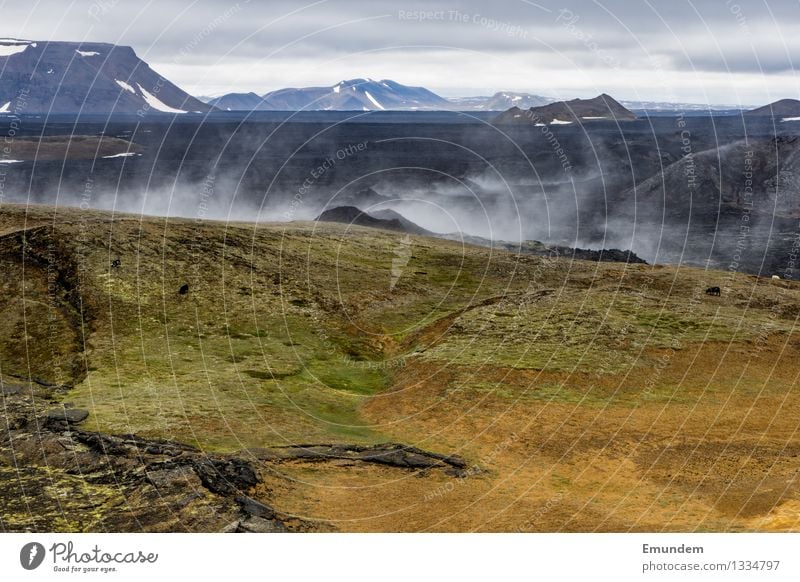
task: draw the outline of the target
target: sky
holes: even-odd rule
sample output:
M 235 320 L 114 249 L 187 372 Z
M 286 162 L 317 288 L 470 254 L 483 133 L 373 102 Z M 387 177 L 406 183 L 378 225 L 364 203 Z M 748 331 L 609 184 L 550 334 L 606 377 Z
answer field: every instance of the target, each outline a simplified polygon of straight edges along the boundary
M 794 67 L 800 67 L 800 0 L 642 0 L 570 1 L 526 0 L 462 1 L 348 0 L 291 1 L 75 0 L 0 0 L 1 36 L 26 39 L 106 42 L 130 46 L 157 71 L 194 95 L 212 96 L 230 92 L 265 92 L 286 87 L 332 85 L 343 79 L 368 77 L 427 87 L 445 96 L 485 95 L 500 91 L 520 91 L 560 98 L 589 97 L 605 92 L 619 99 L 743 105 L 756 105 L 787 97 L 800 98 L 800 81 Z

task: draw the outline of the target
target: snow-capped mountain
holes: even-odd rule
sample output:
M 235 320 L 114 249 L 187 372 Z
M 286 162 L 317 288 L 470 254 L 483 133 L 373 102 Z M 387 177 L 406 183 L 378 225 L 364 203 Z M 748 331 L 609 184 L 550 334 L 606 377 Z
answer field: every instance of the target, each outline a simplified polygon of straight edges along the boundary
M 503 111 L 515 106 L 521 108 L 527 108 L 540 106 L 548 104 L 554 101 L 550 98 L 534 94 L 505 91 L 503 92 L 498 92 L 491 96 L 483 96 L 452 98 L 448 100 L 456 107 L 453 108 L 465 111 L 471 110 L 482 111 Z
M 342 81 L 329 87 L 286 88 L 270 92 L 262 96 L 259 103 L 254 100 L 255 94 L 232 93 L 210 100 L 208 103 L 224 110 L 350 110 L 361 111 L 384 110 L 413 110 L 450 109 L 451 105 L 447 100 L 422 87 L 411 87 L 386 79 L 378 81 L 360 78 Z
M 191 96 L 151 69 L 147 63 L 139 59 L 132 48 L 103 43 L 43 42 L 12 39 L 0 39 L 0 113 L 129 113 L 142 115 L 164 113 L 209 112 L 212 107 Z
M 350 110 L 361 111 L 384 110 L 441 110 L 464 111 L 503 111 L 513 106 L 525 108 L 550 104 L 553 99 L 537 95 L 507 91 L 488 96 L 466 97 L 446 99 L 425 88 L 408 86 L 386 79 L 378 81 L 360 78 L 346 80 L 329 87 L 286 88 L 270 92 L 260 97 L 254 93 L 232 93 L 214 98 L 202 98 L 205 102 L 227 111 L 248 110 Z

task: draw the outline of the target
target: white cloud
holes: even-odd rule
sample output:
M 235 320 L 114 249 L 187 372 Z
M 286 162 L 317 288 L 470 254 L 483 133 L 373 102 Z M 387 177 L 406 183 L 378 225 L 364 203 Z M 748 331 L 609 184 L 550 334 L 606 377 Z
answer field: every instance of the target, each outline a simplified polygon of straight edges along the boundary
M 519 90 L 565 97 L 592 95 L 604 90 L 621 98 L 659 99 L 666 95 L 681 101 L 696 101 L 760 103 L 771 97 L 798 95 L 793 68 L 800 52 L 800 7 L 794 0 L 769 0 L 768 6 L 712 0 L 643 3 L 626 0 L 537 0 L 547 11 L 517 0 L 491 4 L 477 0 L 448 0 L 434 4 L 420 0 L 373 0 L 369 3 L 353 0 L 301 4 L 288 0 L 226 4 L 208 0 L 152 0 L 142 3 L 77 1 L 67 6 L 53 0 L 42 0 L 35 4 L 11 3 L 3 8 L 7 34 L 20 38 L 99 41 L 130 45 L 159 72 L 195 94 L 213 94 L 231 91 L 254 91 L 258 93 L 291 85 L 331 85 L 344 78 L 369 76 L 428 86 L 450 95 L 465 91 Z M 415 11 L 435 11 L 429 19 L 414 18 Z M 62 18 L 49 17 L 57 9 Z

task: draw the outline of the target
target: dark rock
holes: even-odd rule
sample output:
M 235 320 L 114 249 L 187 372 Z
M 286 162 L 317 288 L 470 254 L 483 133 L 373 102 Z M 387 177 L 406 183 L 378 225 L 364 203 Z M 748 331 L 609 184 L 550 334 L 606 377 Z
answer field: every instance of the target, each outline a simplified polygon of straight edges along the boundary
M 160 491 L 191 487 L 195 489 L 202 484 L 198 476 L 190 466 L 178 466 L 176 467 L 160 469 L 156 468 L 146 470 L 146 480 Z
M 233 495 L 238 494 L 258 484 L 258 479 L 253 469 L 248 462 L 241 459 L 234 458 L 227 460 L 206 459 L 194 462 L 194 467 L 204 486 L 213 492 L 223 495 Z
M 549 245 L 535 241 L 524 241 L 520 243 L 505 243 L 505 249 L 535 256 L 546 256 L 550 258 L 563 258 L 601 262 L 619 262 L 635 264 L 648 264 L 631 250 L 603 249 L 598 250 L 575 248 L 556 245 Z
M 239 505 L 241 510 L 246 516 L 238 522 L 234 531 L 239 532 L 264 533 L 281 533 L 289 531 L 289 527 L 286 521 L 295 521 L 301 529 L 305 526 L 300 522 L 290 519 L 287 515 L 279 513 L 269 506 L 256 500 L 246 496 L 238 496 L 234 499 Z
M 646 261 L 637 256 L 632 250 L 604 249 L 595 250 L 578 248 L 549 244 L 534 240 L 526 240 L 519 242 L 513 242 L 489 239 L 477 236 L 471 236 L 458 232 L 440 235 L 440 238 L 494 248 L 498 248 L 514 253 L 552 258 L 562 258 L 602 262 L 618 262 L 642 264 L 647 264 Z
M 46 416 L 48 423 L 61 422 L 69 425 L 74 424 L 79 424 L 88 418 L 89 412 L 83 409 L 65 408 L 60 408 L 48 411 Z
M 227 455 L 207 454 L 191 446 L 171 441 L 145 438 L 134 435 L 113 435 L 84 431 L 72 425 L 72 421 L 86 418 L 86 412 L 63 406 L 51 410 L 39 420 L 34 400 L 26 393 L 3 395 L 6 414 L 0 421 L 0 462 L 8 463 L 12 458 L 18 466 L 12 478 L 0 479 L 0 513 L 22 511 L 22 503 L 32 503 L 37 508 L 24 523 L 15 524 L 11 531 L 53 531 L 64 527 L 65 520 L 76 529 L 90 527 L 94 531 L 224 531 L 259 532 L 314 531 L 324 526 L 282 514 L 263 502 L 251 498 L 248 492 L 260 482 L 256 459 Z M 21 474 L 26 475 L 24 493 L 17 484 Z M 88 491 L 82 484 L 92 485 Z
M 437 468 L 449 470 L 451 474 L 463 472 L 469 466 L 465 460 L 457 456 L 443 455 L 396 443 L 387 443 L 370 446 L 362 445 L 331 444 L 309 445 L 296 445 L 285 447 L 277 447 L 273 449 L 285 460 L 306 460 L 315 461 L 350 460 L 378 464 L 407 469 L 425 470 Z M 272 458 L 272 456 L 260 454 L 258 458 Z
M 122 445 L 121 439 L 116 439 L 108 435 L 92 433 L 79 433 L 75 436 L 77 440 L 88 447 L 93 451 L 105 455 L 124 455 L 128 453 L 129 449 Z
M 186 453 L 195 453 L 200 452 L 195 448 L 178 442 L 155 439 L 146 439 L 133 435 L 110 435 L 98 433 L 91 433 L 77 432 L 75 438 L 96 452 L 108 455 L 118 455 L 147 453 L 153 455 L 160 455 L 176 457 Z
M 239 522 L 238 527 L 236 531 L 240 533 L 285 533 L 288 531 L 285 525 L 278 521 L 265 519 L 258 517 L 250 517 Z
M 239 505 L 242 511 L 247 515 L 267 519 L 276 519 L 277 515 L 274 509 L 264 504 L 249 497 L 243 496 L 238 496 L 234 499 Z

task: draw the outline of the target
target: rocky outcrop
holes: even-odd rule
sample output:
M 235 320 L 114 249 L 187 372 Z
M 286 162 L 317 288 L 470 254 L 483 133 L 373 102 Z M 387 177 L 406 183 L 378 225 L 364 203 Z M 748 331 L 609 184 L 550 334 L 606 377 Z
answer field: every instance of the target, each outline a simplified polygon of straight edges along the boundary
M 128 435 L 112 435 L 86 430 L 79 426 L 89 415 L 84 410 L 54 406 L 44 387 L 3 384 L 4 413 L 0 422 L 0 530 L 11 531 L 311 531 L 322 527 L 273 510 L 266 501 L 249 497 L 260 480 L 261 465 L 238 455 L 210 454 L 183 443 Z
M 463 477 L 467 475 L 470 468 L 467 462 L 459 456 L 438 454 L 398 443 L 385 443 L 376 445 L 318 444 L 295 445 L 250 451 L 258 458 L 275 462 L 299 460 L 322 462 L 336 460 L 346 460 L 384 465 L 398 468 L 419 470 L 440 469 L 450 476 Z
M 255 533 L 329 531 L 331 527 L 285 513 L 272 506 L 263 478 L 267 471 L 275 478 L 274 466 L 286 462 L 321 462 L 338 459 L 377 464 L 412 471 L 441 470 L 451 477 L 466 477 L 475 473 L 464 459 L 392 443 L 376 445 L 320 444 L 285 446 L 246 451 L 236 454 L 209 453 L 183 443 L 134 435 L 113 435 L 84 429 L 89 411 L 54 405 L 52 389 L 35 384 L 0 384 L 4 414 L 0 416 L 0 531 L 130 531 L 250 532 Z
M 514 253 L 537 256 L 545 256 L 551 258 L 561 258 L 602 262 L 618 262 L 648 264 L 632 251 L 616 249 L 599 249 L 595 250 L 548 244 L 539 241 L 529 240 L 514 242 L 499 240 L 493 240 L 481 237 L 465 235 L 461 233 L 450 233 L 439 236 L 446 239 L 499 249 Z
M 63 407 L 51 410 L 46 413 L 46 421 L 49 426 L 56 426 L 60 428 L 66 428 L 71 425 L 79 424 L 88 418 L 89 412 L 85 410 Z
M 520 243 L 509 243 L 505 245 L 506 250 L 537 256 L 547 256 L 553 258 L 563 258 L 601 262 L 617 262 L 647 264 L 644 260 L 637 256 L 633 251 L 616 249 L 600 249 L 596 250 L 577 248 L 555 245 L 549 245 L 535 241 L 524 241 Z

